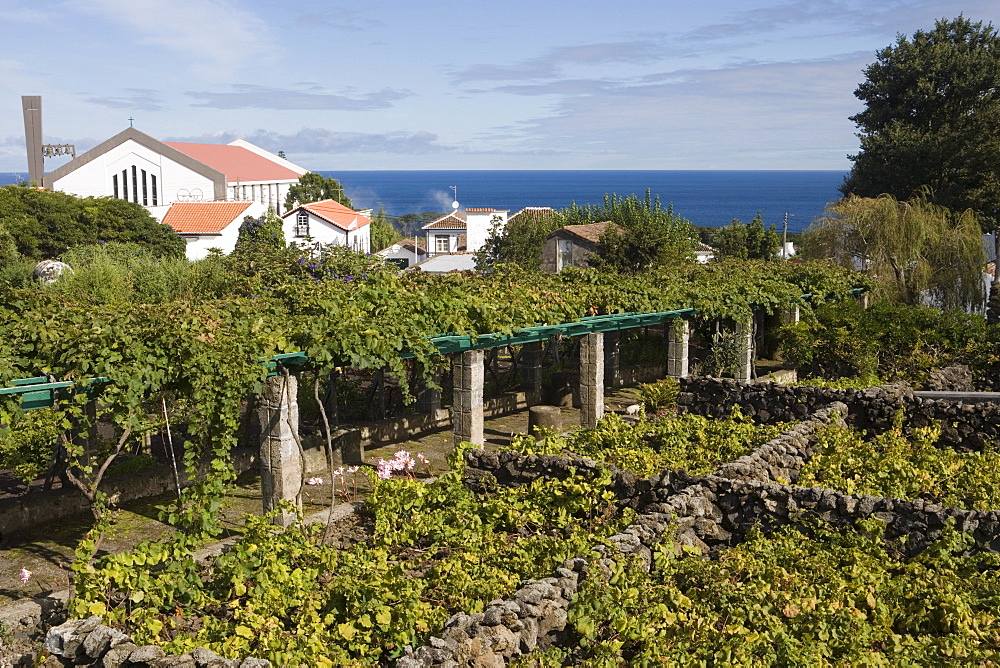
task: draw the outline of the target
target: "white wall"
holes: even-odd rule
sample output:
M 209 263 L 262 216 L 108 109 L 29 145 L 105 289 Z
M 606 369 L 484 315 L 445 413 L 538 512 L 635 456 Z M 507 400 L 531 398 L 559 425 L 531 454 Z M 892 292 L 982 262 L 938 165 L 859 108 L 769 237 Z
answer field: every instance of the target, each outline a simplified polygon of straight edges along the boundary
M 485 243 L 494 225 L 498 225 L 501 231 L 506 225 L 508 211 L 477 212 L 466 210 L 466 218 L 467 250 L 471 252 L 478 251 Z
M 309 231 L 310 243 L 346 245 L 351 248 L 366 253 L 370 252 L 370 225 L 365 225 L 359 229 L 348 232 L 309 212 Z M 296 237 L 296 232 L 298 212 L 294 212 L 283 217 L 283 229 L 286 242 L 302 245 L 306 243 L 306 237 Z
M 176 201 L 191 201 L 200 195 L 200 200 L 209 201 L 214 199 L 214 185 L 212 180 L 189 169 L 130 139 L 49 185 L 50 188 L 82 197 L 114 196 L 112 176 L 117 174 L 119 178 L 119 197 L 123 198 L 124 191 L 121 181 L 121 172 L 124 168 L 128 173 L 128 199 L 134 202 L 131 174 L 131 165 L 147 170 L 147 206 L 160 221 L 165 213 L 165 207 Z M 152 208 L 152 175 L 157 178 L 157 208 Z M 140 171 L 138 203 L 143 203 Z
M 289 181 L 249 182 L 244 181 L 227 183 L 227 199 L 233 201 L 254 201 L 262 203 L 265 207 L 273 207 L 278 215 L 282 215 L 285 211 L 284 203 L 291 185 L 296 184 L 296 180 Z
M 432 229 L 427 229 L 425 239 L 425 247 L 428 251 L 428 256 L 439 254 L 436 246 L 435 237 L 440 236 L 449 236 L 449 243 L 447 253 L 453 253 L 458 251 L 459 236 L 466 233 L 464 230 Z
M 259 203 L 254 203 L 247 208 L 238 218 L 216 235 L 181 235 L 187 241 L 186 256 L 188 260 L 197 260 L 206 257 L 212 248 L 220 248 L 224 253 L 229 254 L 234 250 L 238 236 L 240 227 L 245 217 L 250 216 L 258 219 L 266 213 L 266 207 Z

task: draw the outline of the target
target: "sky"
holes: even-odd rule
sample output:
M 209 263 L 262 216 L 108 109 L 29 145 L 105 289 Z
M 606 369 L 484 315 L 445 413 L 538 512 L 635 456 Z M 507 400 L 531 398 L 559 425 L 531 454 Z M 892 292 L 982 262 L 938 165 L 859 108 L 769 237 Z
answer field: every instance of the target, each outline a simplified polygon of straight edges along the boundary
M 849 117 L 862 109 L 853 93 L 878 50 L 942 18 L 965 17 L 1000 25 L 1000 1 L 949 2 L 912 0 L 697 0 L 617 0 L 397 1 L 259 0 L 0 0 L 0 171 L 27 171 L 20 95 L 42 95 L 44 142 L 75 144 L 81 153 L 130 125 L 160 140 L 225 143 L 242 137 L 312 170 L 453 169 L 848 169 L 859 144 Z M 46 172 L 66 161 L 46 158 Z

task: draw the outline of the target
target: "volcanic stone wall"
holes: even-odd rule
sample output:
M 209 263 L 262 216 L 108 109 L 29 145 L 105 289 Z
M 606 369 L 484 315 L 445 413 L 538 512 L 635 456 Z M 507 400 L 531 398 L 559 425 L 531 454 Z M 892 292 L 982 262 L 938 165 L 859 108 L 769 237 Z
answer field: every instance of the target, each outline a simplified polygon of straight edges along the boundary
M 729 416 L 735 406 L 757 422 L 768 424 L 801 420 L 818 410 L 840 401 L 847 407 L 846 421 L 850 426 L 877 434 L 890 429 L 901 414 L 905 430 L 940 423 L 942 428 L 939 444 L 966 450 L 981 450 L 986 443 L 1000 441 L 1000 405 L 993 403 L 965 404 L 951 400 L 917 398 L 906 384 L 887 385 L 859 390 L 842 390 L 812 386 L 787 386 L 770 383 L 742 384 L 732 380 L 703 377 L 681 379 L 681 391 L 678 398 L 679 408 L 686 412 L 713 417 Z

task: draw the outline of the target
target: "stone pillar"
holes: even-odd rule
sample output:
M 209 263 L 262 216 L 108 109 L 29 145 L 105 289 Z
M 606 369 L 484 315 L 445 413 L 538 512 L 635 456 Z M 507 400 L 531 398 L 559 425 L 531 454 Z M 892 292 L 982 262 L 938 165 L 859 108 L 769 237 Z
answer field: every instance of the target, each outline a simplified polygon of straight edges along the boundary
M 682 318 L 674 318 L 667 323 L 667 340 L 668 350 L 667 375 L 676 379 L 685 378 L 689 375 L 689 353 L 690 325 L 688 321 Z
M 869 305 L 869 294 L 867 291 L 856 295 L 854 297 L 862 307 L 864 309 L 868 309 Z
M 519 363 L 522 381 L 522 385 L 526 391 L 532 393 L 536 400 L 540 400 L 542 388 L 542 362 L 544 354 L 543 341 L 523 344 Z
M 604 375 L 605 387 L 614 389 L 621 386 L 619 351 L 620 332 L 616 331 L 604 332 Z
M 751 317 L 750 319 L 736 322 L 735 334 L 737 339 L 738 353 L 739 353 L 737 366 L 734 370 L 734 377 L 738 382 L 747 383 L 752 377 L 754 359 L 753 348 L 753 321 Z
M 452 416 L 454 439 L 456 445 L 463 441 L 467 441 L 479 446 L 484 444 L 483 388 L 484 382 L 484 352 L 480 350 L 472 350 L 456 355 L 453 359 L 453 412 Z
M 592 333 L 582 336 L 580 351 L 580 379 L 581 425 L 586 428 L 595 428 L 604 414 L 604 335 L 600 333 Z
M 300 506 L 303 465 L 296 439 L 299 422 L 297 399 L 297 378 L 292 374 L 269 377 L 264 383 L 256 408 L 260 439 L 261 483 L 264 513 L 275 509 L 280 501 L 288 501 Z M 275 517 L 274 523 L 284 528 L 295 521 L 295 513 L 284 512 Z
M 792 305 L 783 311 L 781 315 L 781 325 L 797 324 L 800 320 L 800 307 L 797 305 Z

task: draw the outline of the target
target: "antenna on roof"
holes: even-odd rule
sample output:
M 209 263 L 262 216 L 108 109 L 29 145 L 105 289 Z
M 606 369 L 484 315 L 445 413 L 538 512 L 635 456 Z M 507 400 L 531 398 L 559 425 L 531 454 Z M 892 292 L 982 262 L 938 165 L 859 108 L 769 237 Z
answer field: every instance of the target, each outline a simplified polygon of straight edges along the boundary
M 452 203 L 452 207 L 455 211 L 460 207 L 459 203 L 457 200 L 457 186 L 449 186 L 453 191 L 454 196 L 454 200 Z

